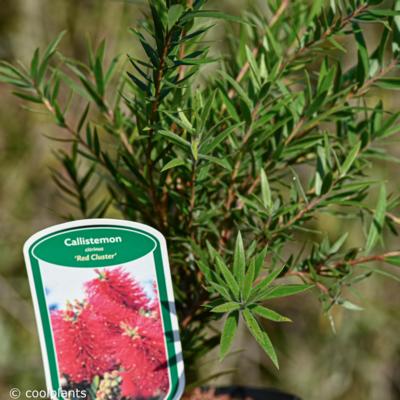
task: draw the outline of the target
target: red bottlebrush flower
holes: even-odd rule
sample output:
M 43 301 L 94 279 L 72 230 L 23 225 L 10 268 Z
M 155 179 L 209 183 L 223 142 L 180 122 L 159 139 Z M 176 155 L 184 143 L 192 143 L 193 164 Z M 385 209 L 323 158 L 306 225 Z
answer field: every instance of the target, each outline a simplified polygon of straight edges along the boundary
M 137 310 L 131 309 L 115 301 L 109 297 L 101 294 L 89 298 L 91 303 L 91 304 L 96 313 L 104 319 L 110 331 L 110 334 L 115 333 L 121 333 L 120 323 L 124 321 L 128 321 L 134 317 L 138 312 Z
M 84 381 L 91 382 L 94 376 L 112 369 L 115 365 L 115 359 L 110 356 L 111 352 L 103 318 L 99 317 L 90 305 L 82 303 L 75 303 L 75 305 L 67 304 L 67 309 L 53 312 L 51 316 L 52 325 L 53 329 L 59 369 L 60 374 L 66 374 L 73 382 L 80 382 Z
M 110 330 L 109 334 L 118 334 L 122 333 L 120 326 L 121 322 L 127 322 L 135 318 L 139 311 L 144 309 L 147 310 L 150 306 L 150 302 L 143 290 L 135 280 L 131 277 L 129 273 L 123 271 L 121 267 L 111 270 L 97 271 L 99 277 L 88 282 L 85 286 L 89 302 L 98 313 L 106 320 Z
M 121 364 L 122 370 L 120 374 L 122 378 L 121 388 L 121 392 L 123 396 L 136 398 L 157 396 L 168 391 L 169 383 L 166 354 L 165 353 L 163 332 L 160 320 L 156 320 L 150 316 L 139 314 L 136 319 L 128 324 L 121 324 L 124 333 L 120 336 L 119 345 L 116 352 L 118 360 Z
M 109 270 L 96 270 L 99 276 L 98 278 L 90 281 L 86 284 L 86 290 L 89 300 L 93 304 L 100 300 L 107 298 L 115 302 L 128 308 L 138 310 L 147 306 L 149 301 L 143 290 L 140 286 L 130 275 L 121 268 L 117 268 Z

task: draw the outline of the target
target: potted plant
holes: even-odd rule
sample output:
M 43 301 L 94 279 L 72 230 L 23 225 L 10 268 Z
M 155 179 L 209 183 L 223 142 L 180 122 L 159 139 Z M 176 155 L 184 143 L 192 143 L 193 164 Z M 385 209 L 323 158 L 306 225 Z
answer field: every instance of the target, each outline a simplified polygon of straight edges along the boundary
M 221 360 L 229 354 L 240 320 L 277 368 L 278 357 L 264 321 L 287 322 L 291 319 L 271 309 L 268 301 L 305 292 L 320 299 L 323 311 L 328 316 L 334 307 L 357 309 L 346 289 L 374 273 L 391 274 L 383 267 L 374 269 L 374 261 L 400 265 L 399 250 L 376 250 L 385 231 L 397 232 L 398 217 L 392 212 L 399 205 L 398 196 L 389 194 L 385 184 L 369 177 L 369 171 L 377 159 L 391 159 L 381 147 L 398 132 L 398 114 L 386 109 L 382 101 L 370 93 L 400 88 L 397 76 L 400 43 L 399 0 L 388 8 L 380 8 L 380 1 L 306 2 L 268 2 L 266 13 L 254 11 L 238 18 L 213 10 L 206 0 L 149 0 L 141 26 L 131 29 L 132 36 L 142 45 L 144 56 L 130 55 L 128 68 L 119 56 L 109 57 L 104 41 L 88 52 L 87 60 L 75 60 L 57 50 L 64 32 L 43 51 L 35 50 L 30 66 L 1 62 L 0 80 L 13 86 L 15 95 L 48 113 L 59 128 L 48 135 L 59 144 L 56 155 L 60 165 L 51 174 L 68 206 L 65 219 L 102 217 L 112 215 L 146 223 L 159 229 L 168 239 L 189 387 L 199 386 L 198 361 L 218 345 Z M 344 219 L 343 234 L 333 239 L 313 224 L 321 213 L 331 213 L 337 220 Z M 216 23 L 225 23 L 227 47 L 223 54 L 213 54 L 205 37 Z M 196 390 L 191 398 L 227 396 L 250 398 L 284 398 L 233 388 L 215 392 Z M 347 248 L 348 220 L 362 222 L 366 239 L 360 248 Z M 372 49 L 364 33 L 371 23 L 382 24 L 381 40 Z M 350 66 L 344 64 L 343 55 L 349 42 L 357 49 Z M 376 205 L 371 206 L 365 199 L 378 188 Z

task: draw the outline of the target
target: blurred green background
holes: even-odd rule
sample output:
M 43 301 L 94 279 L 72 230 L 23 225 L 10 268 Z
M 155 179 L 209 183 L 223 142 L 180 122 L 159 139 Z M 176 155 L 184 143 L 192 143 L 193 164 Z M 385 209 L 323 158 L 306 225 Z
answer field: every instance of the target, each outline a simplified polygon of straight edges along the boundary
M 297 297 L 286 302 L 279 301 L 275 307 L 296 321 L 283 327 L 273 324 L 268 327 L 279 351 L 281 370 L 275 371 L 256 343 L 243 332 L 236 344 L 238 351 L 246 347 L 246 353 L 237 353 L 221 365 L 215 362 L 216 355 L 211 354 L 205 364 L 198 367 L 206 374 L 236 368 L 236 372 L 213 381 L 212 385 L 237 384 L 273 387 L 297 394 L 305 400 L 382 400 L 400 399 L 400 349 L 399 308 L 400 292 L 398 283 L 377 276 L 360 284 L 357 293 L 353 294 L 366 309 L 361 313 L 337 309 L 334 315 L 337 333 L 333 333 L 330 322 L 322 313 L 318 301 L 310 296 Z M 52 183 L 48 167 L 56 166 L 52 151 L 56 145 L 43 135 L 54 135 L 54 127 L 46 116 L 27 112 L 6 86 L 0 83 L 0 249 L 1 253 L 0 272 L 0 399 L 9 399 L 9 388 L 32 389 L 43 389 L 45 384 L 29 289 L 21 252 L 24 240 L 37 230 L 61 221 L 59 214 L 65 208 Z M 133 53 L 138 51 L 135 40 L 127 31 L 142 15 L 143 6 L 138 1 L 98 0 L 2 0 L 0 8 L 0 58 L 28 63 L 35 48 L 46 44 L 64 29 L 68 32 L 60 47 L 65 54 L 86 60 L 86 41 L 88 37 L 95 43 L 107 38 L 109 55 Z M 210 0 L 211 7 L 239 14 L 257 3 L 262 6 L 263 1 Z M 397 189 L 398 165 L 379 164 L 374 173 Z M 219 40 L 223 27 L 216 27 L 211 36 L 214 52 L 224 51 L 223 43 Z M 336 235 L 340 227 L 330 220 L 321 219 L 320 226 Z M 382 99 L 393 107 L 399 107 L 395 98 Z M 350 241 L 355 246 L 360 240 L 357 229 Z M 354 54 L 350 51 L 347 56 L 350 62 Z

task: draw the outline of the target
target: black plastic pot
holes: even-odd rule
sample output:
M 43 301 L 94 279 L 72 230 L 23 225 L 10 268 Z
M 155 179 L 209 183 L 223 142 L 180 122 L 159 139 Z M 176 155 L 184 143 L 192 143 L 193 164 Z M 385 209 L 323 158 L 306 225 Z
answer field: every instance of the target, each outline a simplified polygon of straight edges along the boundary
M 284 393 L 276 390 L 270 389 L 265 389 L 251 388 L 238 386 L 236 387 L 222 387 L 216 388 L 216 395 L 230 395 L 233 399 L 254 400 L 301 400 L 299 397 L 289 394 Z

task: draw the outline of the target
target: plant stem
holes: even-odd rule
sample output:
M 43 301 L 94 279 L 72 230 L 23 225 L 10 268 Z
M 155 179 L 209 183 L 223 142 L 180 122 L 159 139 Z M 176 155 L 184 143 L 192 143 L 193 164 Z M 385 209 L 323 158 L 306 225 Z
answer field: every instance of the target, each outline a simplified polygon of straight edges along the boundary
M 400 251 L 392 251 L 378 255 L 374 255 L 361 257 L 356 259 L 345 261 L 339 261 L 334 263 L 330 265 L 324 265 L 319 268 L 319 272 L 330 271 L 328 270 L 339 268 L 347 265 L 350 266 L 356 266 L 362 264 L 379 261 L 384 262 L 386 258 L 391 257 L 400 257 Z
M 159 206 L 159 202 L 157 196 L 157 191 L 154 180 L 154 164 L 151 158 L 151 155 L 153 147 L 153 140 L 155 128 L 158 119 L 162 81 L 164 76 L 164 69 L 169 49 L 171 38 L 171 32 L 168 32 L 165 38 L 164 44 L 157 69 L 154 74 L 154 86 L 155 90 L 154 99 L 151 104 L 151 108 L 149 122 L 150 129 L 149 129 L 146 153 L 147 172 L 149 181 L 150 196 L 154 207 L 158 211 L 159 223 L 160 228 L 165 227 L 166 220 L 167 220 L 164 208 Z

